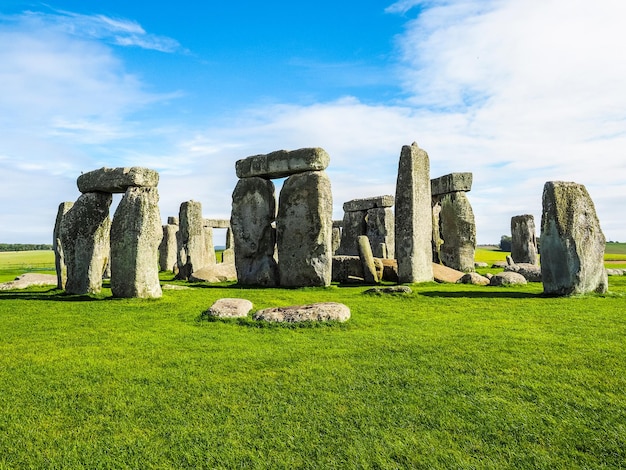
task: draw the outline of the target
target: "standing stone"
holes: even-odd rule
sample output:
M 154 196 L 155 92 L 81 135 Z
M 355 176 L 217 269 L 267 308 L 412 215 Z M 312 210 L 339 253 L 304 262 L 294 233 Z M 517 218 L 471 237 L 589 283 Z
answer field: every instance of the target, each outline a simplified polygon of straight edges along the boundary
M 473 211 L 465 192 L 452 192 L 442 196 L 440 201 L 441 207 L 439 214 L 439 230 L 443 237 L 443 241 L 439 249 L 439 259 L 446 266 L 462 272 L 471 272 L 475 270 L 474 259 L 476 243 L 476 229 Z
M 222 262 L 227 264 L 231 264 L 235 263 L 234 240 L 232 229 L 229 226 L 226 233 L 225 248 L 222 254 Z
M 108 193 L 94 192 L 82 194 L 62 218 L 59 233 L 65 261 L 67 268 L 67 281 L 65 287 L 66 293 L 77 294 L 100 293 L 102 286 L 102 276 L 110 254 L 110 226 L 109 209 L 113 197 Z
M 367 233 L 367 223 L 365 219 L 366 212 L 362 211 L 344 211 L 340 243 L 336 254 L 352 256 L 358 256 L 358 245 L 357 241 L 358 237 Z
M 179 229 L 178 225 L 167 224 L 162 226 L 163 236 L 159 249 L 159 266 L 161 271 L 173 271 L 174 267 L 177 263 L 177 234 Z
M 332 231 L 332 251 L 334 255 L 337 251 L 340 245 L 341 239 L 341 228 L 337 226 L 333 226 Z
M 159 245 L 163 236 L 160 213 L 158 204 L 159 198 L 157 188 L 151 188 L 129 187 L 121 200 L 116 210 L 111 227 L 111 290 L 114 297 L 129 298 L 156 298 L 161 297 L 162 293 L 159 281 L 159 271 L 158 267 L 159 257 Z
M 332 258 L 332 196 L 330 180 L 324 171 L 311 171 L 290 176 L 284 183 L 279 198 L 279 210 L 276 223 L 277 231 L 277 244 L 279 259 L 279 271 L 280 285 L 285 287 L 328 286 L 331 282 Z
M 213 240 L 213 227 L 209 226 L 204 226 L 203 231 L 204 229 L 205 250 L 207 254 L 207 259 L 208 265 L 216 264 L 216 257 L 214 245 Z
M 602 232 L 593 202 L 584 186 L 571 182 L 545 182 L 542 200 L 543 206 L 540 243 L 541 251 L 541 270 L 545 295 L 562 295 L 581 294 L 593 292 L 605 293 L 609 284 L 603 260 L 606 240 Z
M 538 264 L 538 255 L 534 218 L 531 214 L 512 216 L 511 223 L 511 257 L 515 263 L 521 263 Z
M 60 236 L 60 230 L 62 219 L 69 209 L 73 206 L 74 202 L 64 202 L 59 205 L 56 219 L 53 234 L 53 249 L 55 256 L 55 264 L 57 280 L 57 289 L 64 289 L 67 279 L 67 268 L 65 262 Z
M 393 210 L 389 207 L 372 208 L 367 211 L 366 219 L 367 229 L 366 234 L 370 242 L 374 256 L 380 258 L 394 258 L 395 254 L 394 217 Z M 383 245 L 386 252 L 383 252 Z
M 207 251 L 203 222 L 201 202 L 191 200 L 182 203 L 179 212 L 179 245 L 178 273 L 177 278 L 182 279 L 189 279 L 192 273 L 209 265 L 209 255 Z
M 411 283 L 433 281 L 431 240 L 432 233 L 431 189 L 429 159 L 427 153 L 418 147 L 416 142 L 409 146 L 403 146 L 399 161 L 395 202 L 395 254 L 398 261 L 398 274 L 400 283 Z
M 232 200 L 231 225 L 234 240 L 235 260 L 238 282 L 243 285 L 276 286 L 278 281 L 278 274 L 277 263 L 274 257 L 275 240 L 276 240 L 275 230 L 272 226 L 276 216 L 275 186 L 272 182 L 259 177 L 241 178 L 233 191 Z
M 359 256 L 362 265 L 364 281 L 369 284 L 373 284 L 378 282 L 378 277 L 371 248 L 370 242 L 367 236 L 363 235 L 358 237 Z

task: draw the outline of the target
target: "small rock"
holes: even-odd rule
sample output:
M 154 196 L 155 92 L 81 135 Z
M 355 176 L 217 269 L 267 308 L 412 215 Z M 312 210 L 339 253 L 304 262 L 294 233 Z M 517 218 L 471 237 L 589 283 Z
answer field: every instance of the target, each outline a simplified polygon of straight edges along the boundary
M 222 318 L 235 318 L 246 317 L 253 307 L 253 304 L 249 300 L 236 298 L 223 298 L 218 300 L 205 312 L 210 316 Z
M 494 268 L 504 268 L 509 265 L 508 264 L 506 261 L 496 261 L 498 262 L 494 262 L 491 267 Z
M 463 275 L 457 282 L 462 284 L 483 285 L 490 285 L 490 278 L 486 277 L 474 272 L 470 272 Z
M 326 321 L 334 320 L 342 322 L 347 321 L 350 316 L 350 310 L 346 305 L 333 302 L 325 302 L 306 305 L 270 308 L 257 311 L 253 316 L 253 320 L 261 320 L 278 322 Z
M 518 273 L 509 271 L 505 271 L 494 275 L 490 281 L 490 286 L 502 286 L 523 285 L 527 284 L 526 278 L 522 275 Z
M 542 277 L 541 270 L 540 266 L 528 263 L 515 263 L 504 268 L 505 272 L 513 272 L 521 274 L 529 282 L 542 282 Z
M 377 287 L 371 288 L 363 292 L 363 294 L 411 294 L 412 290 L 407 286 L 391 286 L 387 287 Z
M 626 272 L 626 270 L 620 269 L 606 269 L 607 275 L 610 276 L 621 276 L 625 274 Z
M 474 264 L 476 268 L 486 268 L 488 267 L 488 263 L 482 262 L 475 262 Z

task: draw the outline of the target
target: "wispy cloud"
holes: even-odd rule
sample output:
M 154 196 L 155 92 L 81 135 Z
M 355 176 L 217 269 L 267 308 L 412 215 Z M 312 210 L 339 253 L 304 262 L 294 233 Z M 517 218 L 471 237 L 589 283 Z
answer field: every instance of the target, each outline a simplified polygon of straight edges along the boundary
M 53 30 L 85 39 L 94 39 L 103 40 L 111 44 L 129 47 L 136 47 L 168 53 L 179 52 L 184 52 L 182 46 L 175 39 L 146 32 L 140 24 L 132 20 L 121 18 L 114 18 L 103 15 L 87 15 L 59 10 L 52 10 L 48 12 L 30 11 L 20 15 L 0 17 L 3 22 L 18 24 L 22 27 L 27 26 L 34 28 L 42 28 Z

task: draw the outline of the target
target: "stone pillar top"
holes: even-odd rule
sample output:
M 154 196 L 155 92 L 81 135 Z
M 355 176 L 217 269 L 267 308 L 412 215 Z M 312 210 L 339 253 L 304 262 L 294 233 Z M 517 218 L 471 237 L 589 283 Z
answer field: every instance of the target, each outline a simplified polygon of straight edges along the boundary
M 369 209 L 376 208 L 393 207 L 395 200 L 394 196 L 390 195 L 383 195 L 379 196 L 370 198 L 356 199 L 348 201 L 343 204 L 343 208 L 345 212 L 365 211 Z
M 266 179 L 271 179 L 280 178 L 308 171 L 320 171 L 326 169 L 330 161 L 328 153 L 323 148 L 303 148 L 294 151 L 279 150 L 268 154 L 252 156 L 236 161 L 236 173 L 238 178 L 260 177 Z
M 473 175 L 471 172 L 464 172 L 460 173 L 451 173 L 437 178 L 431 179 L 431 195 L 436 196 L 449 193 L 462 191 L 467 192 L 471 190 Z
M 129 187 L 157 187 L 160 175 L 155 170 L 139 167 L 128 167 L 108 168 L 104 167 L 80 175 L 77 180 L 78 189 L 82 193 L 96 192 L 115 193 L 125 193 Z

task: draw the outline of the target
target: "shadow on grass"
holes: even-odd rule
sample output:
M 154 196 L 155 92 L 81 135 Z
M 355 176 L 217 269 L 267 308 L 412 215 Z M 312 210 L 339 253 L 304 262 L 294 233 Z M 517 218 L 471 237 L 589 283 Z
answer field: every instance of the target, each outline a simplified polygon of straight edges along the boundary
M 5 300 L 31 300 L 48 301 L 71 302 L 83 302 L 104 301 L 108 301 L 125 300 L 123 299 L 110 296 L 82 294 L 83 295 L 69 294 L 64 291 L 54 288 L 44 291 L 16 291 L 0 292 L 0 301 Z
M 547 296 L 542 293 L 533 293 L 512 290 L 508 291 L 499 291 L 495 292 L 481 291 L 457 291 L 453 292 L 447 291 L 433 291 L 419 292 L 420 296 L 430 297 L 453 298 L 490 298 L 494 299 L 505 298 L 518 298 L 522 299 L 535 298 L 546 298 Z

